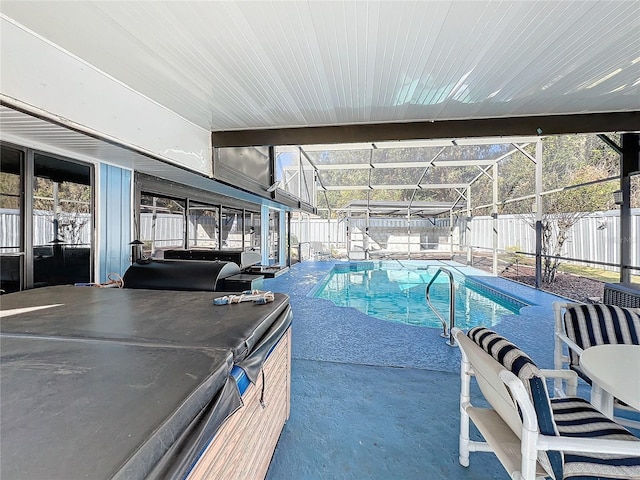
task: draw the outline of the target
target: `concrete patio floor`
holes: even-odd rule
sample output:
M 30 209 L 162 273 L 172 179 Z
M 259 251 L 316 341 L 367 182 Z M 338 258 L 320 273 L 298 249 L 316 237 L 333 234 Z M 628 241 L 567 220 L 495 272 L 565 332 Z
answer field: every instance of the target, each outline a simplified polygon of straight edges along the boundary
M 294 265 L 286 274 L 265 281 L 265 289 L 290 294 L 293 313 L 291 416 L 282 433 L 267 476 L 268 480 L 337 479 L 505 479 L 509 478 L 493 454 L 481 453 L 472 454 L 470 467 L 464 468 L 458 464 L 458 440 L 459 350 L 446 345 L 438 329 L 413 326 L 376 319 L 351 308 L 339 308 L 329 301 L 306 295 L 330 270 L 335 262 L 309 261 Z M 553 366 L 553 318 L 551 303 L 559 298 L 522 285 L 474 271 L 456 264 L 469 274 L 476 273 L 487 283 L 535 306 L 522 308 L 520 315 L 508 315 L 494 328 L 525 350 L 543 369 Z

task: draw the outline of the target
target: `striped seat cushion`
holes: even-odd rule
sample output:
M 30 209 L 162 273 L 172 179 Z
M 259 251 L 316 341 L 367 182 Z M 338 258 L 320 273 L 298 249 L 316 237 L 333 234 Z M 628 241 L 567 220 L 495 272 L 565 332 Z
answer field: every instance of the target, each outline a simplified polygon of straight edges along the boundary
M 540 433 L 547 435 L 559 435 L 555 424 L 547 391 L 541 371 L 531 359 L 531 358 L 513 344 L 497 333 L 484 327 L 474 327 L 467 333 L 468 337 L 507 369 L 516 375 L 521 380 L 531 399 L 535 409 Z M 562 453 L 555 451 L 540 451 L 538 457 L 539 462 L 548 473 L 553 473 L 555 479 L 562 479 Z
M 564 316 L 565 331 L 568 337 L 583 349 L 596 345 L 609 344 L 640 344 L 640 310 L 600 304 L 592 305 L 574 304 L 567 307 Z M 573 351 L 570 351 L 570 366 L 585 378 L 579 367 L 579 355 Z
M 625 440 L 638 442 L 638 456 L 634 457 L 619 455 L 588 454 L 564 452 L 564 461 L 563 478 L 575 480 L 582 479 L 640 479 L 640 440 L 623 427 L 614 422 L 605 416 L 585 400 L 575 397 L 551 399 L 551 404 L 557 429 L 562 436 Z

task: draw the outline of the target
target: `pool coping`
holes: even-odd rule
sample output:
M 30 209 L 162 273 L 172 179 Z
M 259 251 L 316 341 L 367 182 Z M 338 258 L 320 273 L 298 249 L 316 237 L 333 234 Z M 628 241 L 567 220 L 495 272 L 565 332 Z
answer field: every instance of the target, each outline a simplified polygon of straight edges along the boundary
M 471 285 L 520 304 L 524 307 L 531 306 L 540 306 L 549 305 L 555 301 L 566 302 L 571 301 L 570 299 L 537 289 L 531 286 L 512 280 L 492 275 L 482 276 L 478 276 L 468 275 L 465 281 L 469 280 Z

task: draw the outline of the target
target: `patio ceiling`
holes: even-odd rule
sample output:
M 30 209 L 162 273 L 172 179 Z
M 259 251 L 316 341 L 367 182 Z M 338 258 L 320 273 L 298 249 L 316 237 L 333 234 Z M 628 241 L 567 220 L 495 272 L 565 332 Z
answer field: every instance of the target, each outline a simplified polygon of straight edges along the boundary
M 356 1 L 342 2 L 296 1 L 197 2 L 25 1 L 2 0 L 0 12 L 138 92 L 202 128 L 213 132 L 213 145 L 293 144 L 503 135 L 526 135 L 637 129 L 640 104 L 640 1 L 539 1 L 535 2 L 455 1 Z
M 314 199 L 311 183 L 318 178 L 321 198 L 383 198 L 388 190 L 421 202 L 434 190 L 450 189 L 454 199 L 472 182 L 489 177 L 484 172 L 505 153 L 547 134 L 638 131 L 640 116 L 640 1 L 543 1 L 536 2 L 454 1 L 239 1 L 157 1 L 1 1 L 3 19 L 66 51 L 86 70 L 96 69 L 137 96 L 111 96 L 60 74 L 61 84 L 55 77 L 56 69 L 39 78 L 38 62 L 34 74 L 21 77 L 4 68 L 2 99 L 9 106 L 31 112 L 30 105 L 44 110 L 37 129 L 18 112 L 2 107 L 2 136 L 15 138 L 17 143 L 48 144 L 65 151 L 102 155 L 150 174 L 207 189 L 218 187 L 212 183 L 209 132 L 214 146 L 274 145 L 284 151 L 289 147 L 304 157 L 298 165 L 303 181 L 284 181 L 285 187 L 306 192 L 305 203 Z M 27 100 L 56 96 L 59 87 L 63 104 L 69 96 L 75 97 L 74 107 L 62 112 Z M 12 104 L 9 83 L 17 93 L 23 77 L 29 77 L 30 89 L 41 96 Z M 497 155 L 462 156 L 455 151 L 470 145 L 497 145 Z M 23 55 L 20 46 L 2 42 L 2 62 Z M 442 167 L 457 168 L 455 183 L 439 178 Z M 164 119 L 163 111 L 181 119 L 186 135 Z M 76 120 L 77 131 L 69 137 L 66 119 Z M 95 132 L 95 137 L 78 143 L 81 132 Z M 406 150 L 407 155 L 385 155 L 392 149 Z M 159 109 L 142 110 L 144 99 Z M 97 116 L 81 117 L 84 108 Z M 351 151 L 349 157 L 331 153 Z

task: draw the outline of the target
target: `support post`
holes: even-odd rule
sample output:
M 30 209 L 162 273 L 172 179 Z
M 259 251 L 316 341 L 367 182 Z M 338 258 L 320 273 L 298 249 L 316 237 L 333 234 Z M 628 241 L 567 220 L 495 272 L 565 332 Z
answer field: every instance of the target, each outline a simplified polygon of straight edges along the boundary
M 451 209 L 449 218 L 450 222 L 449 228 L 450 248 L 450 253 L 453 260 L 454 250 L 454 220 L 453 209 Z
M 465 239 L 467 255 L 467 265 L 472 265 L 472 257 L 471 234 L 471 191 L 468 185 L 466 195 L 467 201 L 467 205 L 465 227 Z
M 33 196 L 30 192 L 33 185 L 28 185 L 27 179 L 33 179 L 35 176 L 34 153 L 32 149 L 27 149 L 25 156 L 24 169 L 21 181 L 21 192 L 24 192 L 22 200 L 21 220 L 23 231 L 23 236 L 24 242 L 21 246 L 24 253 L 23 266 L 22 289 L 26 289 L 33 288 L 34 282 L 34 274 L 33 270 L 34 258 L 34 224 L 33 220 L 34 202 Z
M 298 234 L 298 263 L 302 263 L 303 260 L 302 255 L 302 250 L 301 245 L 303 240 L 302 229 L 302 215 L 300 211 L 299 211 L 295 214 L 297 214 Z M 308 228 L 307 231 L 307 236 L 306 236 L 308 239 Z
M 365 229 L 363 241 L 364 259 L 367 260 L 369 259 L 369 241 L 370 219 L 370 211 L 368 206 L 367 208 L 365 220 Z
M 289 211 L 285 212 L 287 228 L 286 229 L 287 240 L 286 257 L 286 266 L 290 268 L 292 264 L 291 261 L 291 217 L 292 213 Z M 299 249 L 299 257 L 302 255 Z M 299 258 L 299 262 L 302 260 Z M 244 238 L 244 233 L 243 236 Z
M 538 139 L 536 143 L 536 155 L 535 178 L 535 259 L 535 287 L 540 290 L 542 283 L 542 224 L 543 212 L 541 192 L 542 192 L 542 155 L 543 151 L 542 140 Z
M 620 175 L 620 188 L 622 192 L 622 204 L 620 207 L 620 283 L 630 283 L 631 277 L 631 271 L 629 267 L 631 264 L 631 208 L 630 204 L 631 196 L 631 174 L 640 170 L 640 134 L 634 133 L 625 133 L 621 135 L 622 149 Z
M 408 208 L 407 213 L 407 259 L 410 260 L 411 258 L 410 250 L 411 246 L 411 223 L 410 225 L 411 219 L 410 208 Z
M 498 200 L 498 165 L 497 162 L 492 165 L 493 187 L 492 215 L 493 221 L 492 220 L 493 228 L 493 266 L 492 271 L 494 275 L 498 275 L 498 210 L 497 206 Z
M 347 210 L 346 225 L 346 238 L 347 256 L 350 261 L 351 244 L 351 240 L 350 221 L 350 210 Z
M 327 215 L 327 243 L 328 241 L 327 250 L 325 251 L 332 252 L 332 246 L 331 239 L 332 241 L 331 232 L 331 211 L 329 208 Z M 336 216 L 336 224 L 338 223 L 338 219 Z M 336 238 L 337 236 L 337 228 L 336 230 Z

